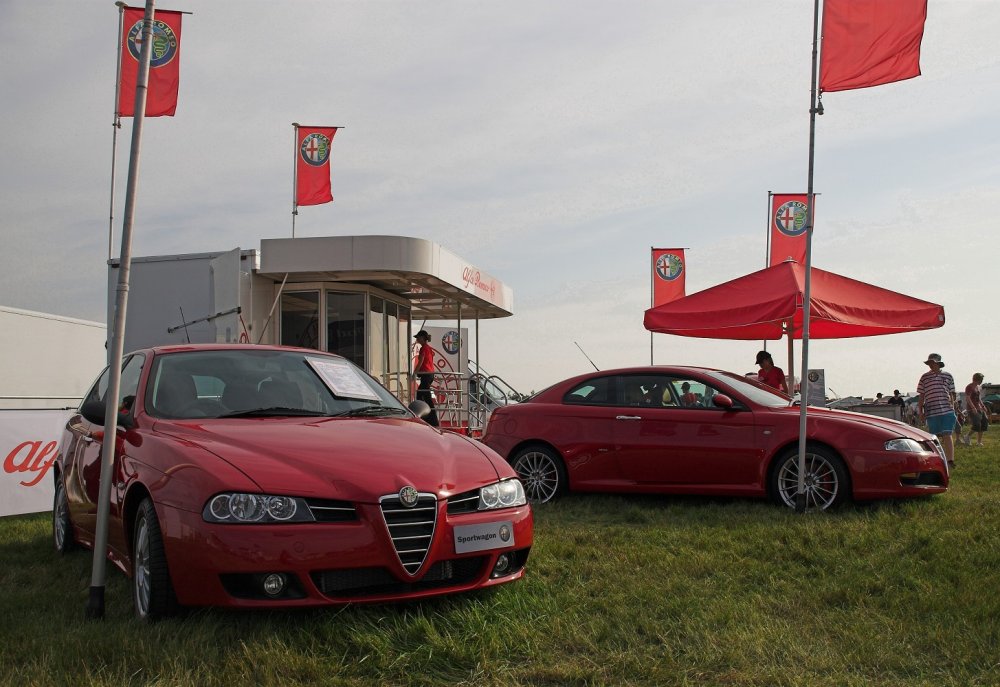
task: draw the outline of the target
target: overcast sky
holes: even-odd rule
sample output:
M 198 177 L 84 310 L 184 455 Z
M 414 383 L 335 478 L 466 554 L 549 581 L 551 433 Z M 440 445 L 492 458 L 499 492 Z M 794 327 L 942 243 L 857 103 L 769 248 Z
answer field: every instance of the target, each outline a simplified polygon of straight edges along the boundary
M 299 210 L 296 236 L 391 234 L 431 239 L 500 279 L 514 290 L 514 317 L 480 326 L 482 366 L 525 392 L 593 368 L 575 343 L 601 368 L 649 363 L 651 337 L 641 324 L 650 294 L 649 247 L 688 247 L 688 294 L 764 267 L 768 192 L 805 192 L 807 180 L 812 3 L 805 0 L 725 0 L 447 2 L 178 0 L 157 8 L 187 10 L 182 32 L 180 96 L 176 116 L 146 119 L 133 250 L 137 256 L 259 248 L 261 239 L 291 236 L 292 122 L 346 126 L 332 145 L 333 203 Z M 811 342 L 810 367 L 824 369 L 832 395 L 914 390 L 927 353 L 939 352 L 962 388 L 975 370 L 1000 383 L 998 292 L 1000 181 L 1000 1 L 930 0 L 919 77 L 892 85 L 826 95 L 816 137 L 814 266 L 944 305 L 948 322 L 940 330 L 884 337 Z M 111 0 L 1 0 L 0 5 L 0 227 L 0 305 L 100 321 L 105 320 L 110 172 L 118 11 Z M 655 335 L 655 361 L 751 371 L 759 344 Z M 119 183 L 116 230 L 119 234 L 132 119 L 125 119 L 119 138 Z M 771 342 L 777 363 L 785 368 L 785 342 Z

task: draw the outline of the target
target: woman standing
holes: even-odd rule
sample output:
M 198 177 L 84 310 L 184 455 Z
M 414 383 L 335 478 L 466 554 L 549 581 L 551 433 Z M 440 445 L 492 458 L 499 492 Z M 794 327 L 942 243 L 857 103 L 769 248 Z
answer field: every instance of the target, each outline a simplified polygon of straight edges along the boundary
M 758 352 L 756 359 L 756 364 L 761 367 L 758 373 L 758 381 L 787 394 L 788 389 L 784 373 L 781 369 L 775 366 L 771 355 L 766 349 Z
M 427 331 L 421 329 L 414 337 L 420 346 L 414 371 L 419 379 L 419 384 L 417 392 L 417 399 L 429 404 L 430 412 L 424 419 L 427 423 L 436 427 L 440 425 L 436 412 L 432 387 L 435 369 L 433 355 L 433 349 L 430 345 L 430 337 Z

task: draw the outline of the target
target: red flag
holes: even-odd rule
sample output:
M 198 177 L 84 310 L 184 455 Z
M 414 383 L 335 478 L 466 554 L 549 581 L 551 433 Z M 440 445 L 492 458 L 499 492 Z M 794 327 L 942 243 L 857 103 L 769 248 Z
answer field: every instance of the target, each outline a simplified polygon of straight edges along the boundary
M 825 92 L 838 91 L 869 87 L 912 78 L 920 75 L 919 59 L 920 48 L 927 9 L 927 0 L 825 0 L 823 14 L 823 38 L 820 71 L 820 89 Z
M 181 34 L 181 12 L 158 10 L 154 13 L 152 39 L 153 43 L 148 83 L 145 117 L 174 116 L 176 110 L 179 82 L 179 54 Z M 134 116 L 134 106 L 139 67 L 144 9 L 140 8 L 124 7 L 121 42 L 118 110 L 119 116 Z
M 652 279 L 653 287 L 652 308 L 667 303 L 685 296 L 685 266 L 684 249 L 662 249 L 652 248 Z
M 771 198 L 770 229 L 770 246 L 769 267 L 791 258 L 800 264 L 805 264 L 806 250 L 806 227 L 808 207 L 808 194 L 773 194 Z
M 330 154 L 331 144 L 338 127 L 297 127 L 296 143 L 296 206 L 316 205 L 333 201 L 330 178 Z

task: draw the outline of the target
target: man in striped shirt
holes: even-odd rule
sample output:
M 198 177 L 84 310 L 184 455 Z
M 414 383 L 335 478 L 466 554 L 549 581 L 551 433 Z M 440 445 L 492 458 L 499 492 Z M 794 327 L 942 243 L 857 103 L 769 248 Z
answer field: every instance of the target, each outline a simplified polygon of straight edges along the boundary
M 922 375 L 918 383 L 917 390 L 919 397 L 919 414 L 926 419 L 929 432 L 938 436 L 949 465 L 954 465 L 954 447 L 953 434 L 957 420 L 955 412 L 956 394 L 953 376 L 941 369 L 945 366 L 940 355 L 932 352 L 924 363 L 931 369 Z

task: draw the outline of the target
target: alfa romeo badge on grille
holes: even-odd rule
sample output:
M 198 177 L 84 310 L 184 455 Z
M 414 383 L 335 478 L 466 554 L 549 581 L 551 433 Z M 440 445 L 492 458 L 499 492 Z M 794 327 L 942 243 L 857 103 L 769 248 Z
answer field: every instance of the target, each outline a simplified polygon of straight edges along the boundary
M 407 485 L 400 490 L 399 495 L 400 502 L 406 507 L 411 508 L 417 504 L 418 498 L 418 492 L 413 486 Z

